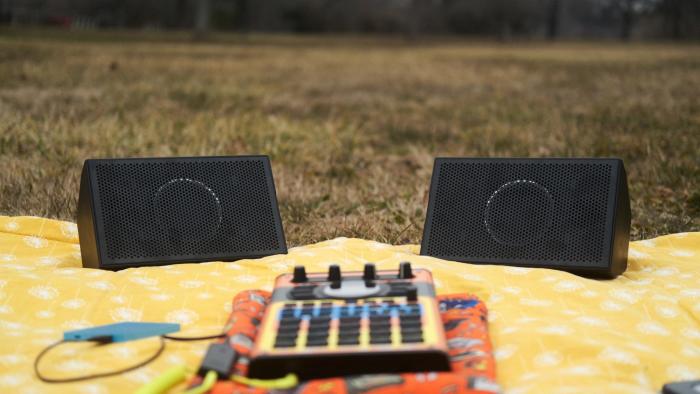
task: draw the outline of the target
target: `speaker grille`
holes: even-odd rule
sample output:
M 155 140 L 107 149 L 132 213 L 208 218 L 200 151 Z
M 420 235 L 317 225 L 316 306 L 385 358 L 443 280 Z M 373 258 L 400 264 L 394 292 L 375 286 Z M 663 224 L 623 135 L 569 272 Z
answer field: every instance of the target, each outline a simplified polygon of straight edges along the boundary
M 431 198 L 421 254 L 448 258 L 458 256 L 479 261 L 512 262 L 537 265 L 550 264 L 586 266 L 608 265 L 606 237 L 611 233 L 605 229 L 611 224 L 611 185 L 614 167 L 610 162 L 595 161 L 574 163 L 554 160 L 445 160 L 436 162 Z
M 95 166 L 100 209 L 96 212 L 103 225 L 105 256 L 111 260 L 147 259 L 176 256 L 185 260 L 189 257 L 261 252 L 284 248 L 279 242 L 275 212 L 264 161 L 256 158 L 223 160 L 193 159 L 162 161 L 105 161 Z

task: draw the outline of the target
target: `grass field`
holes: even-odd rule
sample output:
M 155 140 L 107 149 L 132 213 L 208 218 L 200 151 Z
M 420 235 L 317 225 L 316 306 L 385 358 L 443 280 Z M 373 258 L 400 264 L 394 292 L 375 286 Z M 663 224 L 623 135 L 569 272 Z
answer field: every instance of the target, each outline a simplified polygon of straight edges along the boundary
M 359 237 L 394 243 L 420 242 L 434 156 L 616 156 L 624 159 L 628 172 L 633 213 L 633 238 L 640 239 L 671 232 L 700 230 L 700 46 L 686 45 L 591 43 L 533 43 L 505 44 L 443 40 L 404 41 L 392 38 L 255 36 L 220 35 L 207 43 L 192 43 L 182 34 L 32 32 L 0 30 L 0 214 L 43 216 L 74 220 L 82 160 L 92 157 L 193 155 L 270 154 L 289 246 L 340 236 Z

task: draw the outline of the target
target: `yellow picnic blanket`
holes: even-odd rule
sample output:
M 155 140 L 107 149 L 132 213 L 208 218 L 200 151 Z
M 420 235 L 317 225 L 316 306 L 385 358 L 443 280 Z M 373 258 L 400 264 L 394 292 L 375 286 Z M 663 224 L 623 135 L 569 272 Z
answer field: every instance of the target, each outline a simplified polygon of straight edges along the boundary
M 31 368 L 35 356 L 43 347 L 58 340 L 66 330 L 124 321 L 178 322 L 184 327 L 180 335 L 205 335 L 219 332 L 230 310 L 232 297 L 240 290 L 257 288 L 270 290 L 274 276 L 290 271 L 295 264 L 305 264 L 310 271 L 325 270 L 330 263 L 340 264 L 344 270 L 360 269 L 364 262 L 373 261 L 382 269 L 395 269 L 401 260 L 432 270 L 439 293 L 471 292 L 485 301 L 489 309 L 489 325 L 497 362 L 498 380 L 506 393 L 622 393 L 656 393 L 664 382 L 700 378 L 700 233 L 682 233 L 631 243 L 628 272 L 614 280 L 593 280 L 554 270 L 464 264 L 420 256 L 416 245 L 394 246 L 361 239 L 339 238 L 290 250 L 288 254 L 231 263 L 218 262 L 132 269 L 113 272 L 82 268 L 76 224 L 33 217 L 0 217 L 0 392 L 36 393 L 51 392 L 93 393 L 130 392 L 174 365 L 198 366 L 208 342 L 169 342 L 163 356 L 147 366 L 121 376 L 71 384 L 44 384 L 35 377 Z M 72 344 L 56 349 L 42 364 L 44 374 L 63 377 L 113 370 L 149 357 L 159 346 L 156 338 L 97 347 L 91 344 Z

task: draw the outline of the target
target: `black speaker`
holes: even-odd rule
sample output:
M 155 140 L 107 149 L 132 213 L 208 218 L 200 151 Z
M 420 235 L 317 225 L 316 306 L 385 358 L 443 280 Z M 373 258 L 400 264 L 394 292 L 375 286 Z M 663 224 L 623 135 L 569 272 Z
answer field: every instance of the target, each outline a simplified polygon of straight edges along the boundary
M 220 260 L 229 261 L 245 258 L 254 258 L 287 252 L 269 159 L 264 156 L 235 156 L 227 157 L 148 158 L 128 159 L 93 159 L 84 161 L 78 206 L 78 229 L 84 267 L 116 270 L 131 267 Z
M 601 277 L 615 277 L 626 270 L 630 223 L 630 208 L 625 169 L 620 159 L 513 159 L 491 158 L 436 158 L 432 177 L 428 208 L 420 254 L 450 260 L 474 263 L 498 264 L 559 269 L 586 276 Z

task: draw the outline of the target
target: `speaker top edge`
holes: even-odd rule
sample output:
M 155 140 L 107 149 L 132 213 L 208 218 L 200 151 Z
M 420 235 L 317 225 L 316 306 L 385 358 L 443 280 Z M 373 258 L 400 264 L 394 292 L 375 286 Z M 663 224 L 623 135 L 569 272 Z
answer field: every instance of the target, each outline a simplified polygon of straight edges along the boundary
M 466 157 L 468 156 L 462 157 L 449 156 L 445 157 L 436 157 L 434 162 L 453 161 L 463 161 L 484 162 L 495 161 L 518 162 L 544 162 L 551 161 L 556 162 L 560 161 L 575 162 L 593 162 L 597 161 L 616 162 L 623 163 L 623 159 L 616 157 Z
M 106 158 L 91 158 L 85 159 L 85 164 L 95 162 L 153 162 L 177 160 L 193 161 L 210 160 L 219 161 L 238 160 L 261 159 L 265 160 L 269 162 L 269 155 L 219 155 L 217 156 L 176 156 L 154 157 L 134 157 L 112 158 L 104 157 Z

